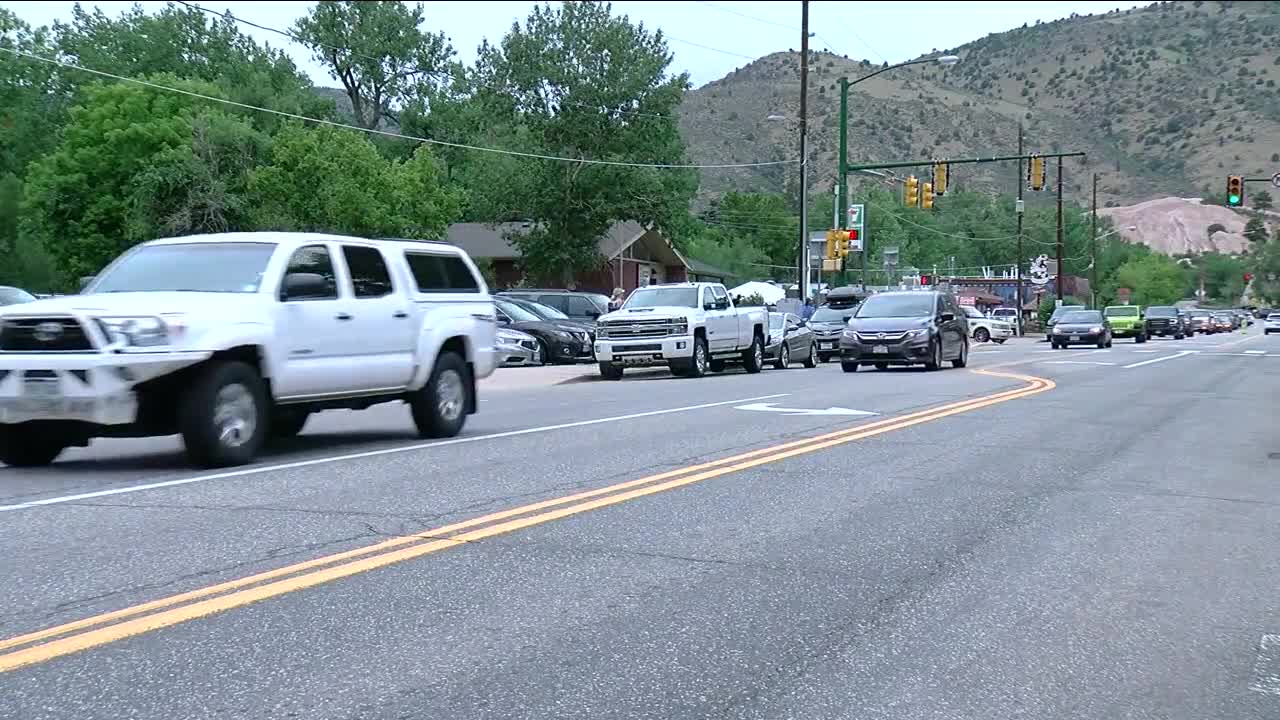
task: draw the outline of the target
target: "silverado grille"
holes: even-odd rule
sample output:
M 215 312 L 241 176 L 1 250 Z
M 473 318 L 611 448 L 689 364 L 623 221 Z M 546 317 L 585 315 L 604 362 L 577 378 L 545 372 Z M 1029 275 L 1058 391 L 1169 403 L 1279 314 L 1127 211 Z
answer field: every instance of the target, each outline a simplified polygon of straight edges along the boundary
M 38 317 L 10 318 L 0 322 L 0 351 L 21 352 L 84 352 L 93 350 L 93 346 L 83 327 L 75 318 L 62 316 L 60 317 Z
M 637 319 L 612 321 L 597 325 L 597 336 L 601 338 L 618 339 L 636 339 L 661 338 L 673 335 L 686 333 L 687 325 L 682 322 L 678 324 L 674 321 L 666 319 Z

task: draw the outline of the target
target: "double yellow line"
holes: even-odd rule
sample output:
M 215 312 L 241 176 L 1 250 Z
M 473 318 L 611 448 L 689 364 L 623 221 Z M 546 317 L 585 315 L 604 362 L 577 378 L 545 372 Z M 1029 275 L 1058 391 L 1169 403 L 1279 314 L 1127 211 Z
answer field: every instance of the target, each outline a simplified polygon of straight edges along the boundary
M 1056 385 L 1048 379 L 988 370 L 973 370 L 977 374 L 1021 380 L 1027 384 L 1016 389 L 936 407 L 608 486 L 505 510 L 409 536 L 404 536 L 163 598 L 0 641 L 0 672 L 5 672 L 307 588 L 410 560 L 446 549 L 729 474 L 962 413 L 1048 391 Z

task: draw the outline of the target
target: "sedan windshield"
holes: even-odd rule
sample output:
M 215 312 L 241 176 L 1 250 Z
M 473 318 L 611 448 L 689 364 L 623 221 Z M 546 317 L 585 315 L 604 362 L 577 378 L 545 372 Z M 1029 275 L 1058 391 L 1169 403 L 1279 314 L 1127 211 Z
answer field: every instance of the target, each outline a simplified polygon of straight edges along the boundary
M 509 301 L 495 299 L 495 304 L 498 309 L 509 317 L 514 321 L 519 322 L 537 321 L 542 320 L 538 316 L 526 309 Z
M 839 310 L 828 307 L 823 307 L 816 310 L 811 318 L 811 322 L 819 324 L 828 323 L 845 323 L 852 314 L 854 310 L 848 309 Z
M 1064 314 L 1060 321 L 1063 324 L 1077 324 L 1102 323 L 1102 315 L 1096 311 L 1073 311 Z
M 517 303 L 521 308 L 526 309 L 544 319 L 570 319 L 567 315 L 555 308 L 531 301 L 525 301 Z
M 623 308 L 648 308 L 666 306 L 697 308 L 699 288 L 694 287 L 659 287 L 655 288 L 643 288 L 635 290 L 624 304 Z
M 200 292 L 253 293 L 259 290 L 268 262 L 277 247 L 274 243 L 195 243 L 142 246 L 127 254 L 111 266 L 86 289 L 86 293 L 148 292 Z
M 906 294 L 893 294 L 873 295 L 861 304 L 856 314 L 856 318 L 888 318 L 911 317 L 927 317 L 933 315 L 934 303 L 934 296 L 930 293 L 908 293 Z
M 1148 308 L 1147 313 L 1148 317 L 1176 317 L 1178 313 L 1177 309 L 1174 307 L 1161 306 L 1163 307 L 1154 307 Z

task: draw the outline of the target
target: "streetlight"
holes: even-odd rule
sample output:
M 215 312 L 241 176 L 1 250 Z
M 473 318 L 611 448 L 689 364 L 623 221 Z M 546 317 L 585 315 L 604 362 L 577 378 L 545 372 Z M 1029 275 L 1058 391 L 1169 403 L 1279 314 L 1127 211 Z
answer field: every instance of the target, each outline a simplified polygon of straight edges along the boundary
M 944 55 L 938 57 L 913 60 L 887 66 L 851 81 L 846 77 L 840 77 L 841 90 L 840 105 L 838 182 L 839 184 L 839 226 L 842 230 L 848 223 L 847 141 L 848 95 L 849 87 L 865 81 L 891 70 L 908 66 L 935 63 L 945 67 L 951 66 L 959 62 L 960 58 L 955 55 Z M 861 277 L 860 282 L 865 293 L 866 257 L 867 248 L 864 241 L 863 249 L 861 253 Z

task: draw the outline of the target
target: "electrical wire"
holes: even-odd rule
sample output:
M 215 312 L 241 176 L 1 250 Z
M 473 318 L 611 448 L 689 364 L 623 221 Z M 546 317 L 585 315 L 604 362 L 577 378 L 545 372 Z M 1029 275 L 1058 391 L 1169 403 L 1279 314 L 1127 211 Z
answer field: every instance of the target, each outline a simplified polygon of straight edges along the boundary
M 898 215 L 894 213 L 887 208 L 875 203 L 867 203 L 881 212 L 902 222 L 941 236 L 964 240 L 999 241 L 1004 240 L 1017 239 L 1018 235 L 1014 235 L 997 237 L 976 237 L 949 233 L 925 226 Z
M 729 169 L 799 164 L 797 160 L 772 161 L 751 163 L 699 164 L 645 163 L 563 157 L 543 154 L 472 145 L 410 135 L 383 130 L 366 128 L 340 122 L 304 116 L 299 114 L 261 107 L 172 87 L 140 79 L 127 77 L 10 48 L 0 46 L 0 50 L 13 55 L 84 72 L 120 81 L 245 109 L 268 113 L 301 121 L 434 145 L 494 154 L 588 165 L 665 169 Z

